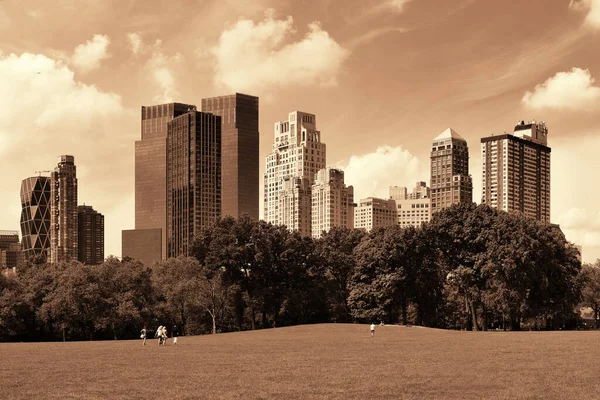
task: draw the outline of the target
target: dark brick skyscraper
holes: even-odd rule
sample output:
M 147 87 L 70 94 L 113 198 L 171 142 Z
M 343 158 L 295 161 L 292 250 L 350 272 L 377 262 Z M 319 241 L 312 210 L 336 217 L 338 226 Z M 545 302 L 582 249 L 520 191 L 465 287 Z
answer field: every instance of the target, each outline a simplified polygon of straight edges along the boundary
M 238 218 L 241 214 L 246 213 L 253 219 L 258 220 L 259 216 L 259 109 L 259 97 L 236 93 L 232 95 L 202 99 L 202 111 L 211 113 L 222 117 L 222 150 L 221 154 L 222 166 L 222 216 L 228 215 Z
M 140 232 L 133 232 L 134 238 L 137 233 L 141 235 L 147 234 L 147 229 L 162 229 L 161 258 L 166 258 L 166 159 L 167 125 L 172 119 L 187 112 L 196 106 L 178 103 L 141 107 L 141 140 L 135 142 L 135 230 Z M 141 254 L 145 254 L 151 249 L 139 249 L 132 254 L 122 254 L 140 258 Z
M 51 194 L 50 198 L 51 202 L 50 225 L 50 262 L 55 263 L 63 261 L 77 260 L 78 256 L 78 227 L 77 198 L 78 190 L 76 174 L 76 167 L 74 163 L 74 157 L 70 155 L 61 155 L 59 159 L 58 165 L 52 173 L 51 178 Z
M 192 111 L 175 118 L 168 124 L 167 151 L 167 252 L 167 257 L 176 257 L 180 255 L 189 255 L 194 238 L 203 229 L 213 224 L 221 216 L 221 117 L 208 113 Z
M 104 260 L 104 216 L 95 210 L 90 206 L 78 206 L 78 260 L 84 264 L 93 265 L 101 264 Z

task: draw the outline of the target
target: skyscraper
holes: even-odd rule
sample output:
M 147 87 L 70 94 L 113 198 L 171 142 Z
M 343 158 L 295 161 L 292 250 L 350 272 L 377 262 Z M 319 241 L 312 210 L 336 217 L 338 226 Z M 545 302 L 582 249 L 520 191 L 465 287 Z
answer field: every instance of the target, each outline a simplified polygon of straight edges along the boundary
M 312 186 L 312 237 L 319 238 L 323 231 L 327 232 L 334 227 L 343 227 L 351 229 L 354 227 L 354 190 L 353 186 L 347 186 L 344 182 L 344 171 L 328 167 L 319 171 L 316 175 L 315 183 Z
M 19 238 L 18 232 L 14 231 L 0 231 L 0 272 L 6 272 L 7 270 L 14 271 L 24 262 L 24 256 Z
M 254 220 L 259 220 L 259 97 L 237 93 L 232 95 L 202 99 L 202 111 L 221 116 L 221 160 L 222 164 L 221 171 L 221 215 L 237 218 L 245 212 Z
M 515 126 L 514 134 L 506 134 L 489 136 L 481 139 L 482 151 L 482 202 L 492 207 L 509 212 L 519 212 L 529 217 L 546 222 L 550 222 L 550 155 L 551 149 L 547 145 L 547 138 L 548 130 L 544 122 L 531 121 L 529 124 L 522 121 Z
M 137 258 L 150 253 L 154 253 L 156 245 L 160 248 L 161 258 L 166 258 L 166 224 L 166 162 L 167 124 L 174 118 L 195 109 L 195 106 L 181 103 L 169 103 L 169 104 L 141 107 L 141 140 L 135 142 L 135 230 L 123 235 L 124 240 L 133 240 L 140 243 L 147 243 L 149 247 L 144 249 L 124 243 L 123 248 L 139 249 L 140 253 L 126 255 Z M 148 229 L 161 229 L 161 243 L 149 243 L 146 239 L 157 235 L 148 235 Z M 144 237 L 135 239 L 138 234 Z
M 74 157 L 70 155 L 61 155 L 58 164 L 51 176 L 51 194 L 50 198 L 51 202 L 50 223 L 50 262 L 55 263 L 64 261 L 77 260 L 78 256 L 78 225 L 77 202 L 77 188 L 76 167 L 74 163 Z
M 466 140 L 453 130 L 448 128 L 433 140 L 431 155 L 431 185 L 432 213 L 439 211 L 452 205 L 460 203 L 472 203 L 472 179 L 469 173 L 469 154 Z
M 315 174 L 326 166 L 326 146 L 321 141 L 321 132 L 316 129 L 316 118 L 314 114 L 296 111 L 289 114 L 286 121 L 275 122 L 273 150 L 266 158 L 266 171 L 264 175 L 264 220 L 276 224 L 284 224 L 284 216 L 283 211 L 280 207 L 280 196 L 284 190 L 285 179 L 292 179 L 291 183 L 286 184 L 309 191 L 308 198 L 310 199 L 310 188 L 315 178 Z M 307 235 L 311 235 L 311 208 L 309 200 L 307 212 L 298 208 L 296 212 L 304 214 L 302 218 L 297 215 L 293 217 L 285 216 L 286 221 L 298 221 L 293 224 L 296 228 L 288 226 L 291 230 L 298 230 Z M 296 178 L 306 181 L 299 183 Z
M 391 226 L 397 224 L 397 214 L 395 201 L 392 199 L 383 199 L 370 197 L 365 199 L 361 199 L 358 205 L 354 210 L 354 228 L 369 231 L 382 227 Z
M 42 255 L 49 260 L 50 239 L 51 205 L 51 178 L 42 176 L 25 178 L 21 183 L 20 195 L 22 211 L 21 212 L 20 223 L 22 239 L 23 252 L 26 259 Z
M 189 255 L 194 238 L 203 229 L 207 228 L 217 221 L 221 214 L 221 117 L 208 113 L 191 111 L 173 119 L 168 123 L 166 176 L 167 190 L 167 257 L 176 257 L 180 255 Z
M 283 187 L 279 194 L 278 208 L 279 224 L 284 225 L 291 231 L 297 231 L 303 236 L 311 236 L 311 187 L 308 180 L 298 177 L 287 176 L 283 178 Z
M 78 260 L 84 264 L 93 265 L 101 264 L 104 260 L 104 216 L 95 210 L 91 206 L 81 205 L 78 208 Z

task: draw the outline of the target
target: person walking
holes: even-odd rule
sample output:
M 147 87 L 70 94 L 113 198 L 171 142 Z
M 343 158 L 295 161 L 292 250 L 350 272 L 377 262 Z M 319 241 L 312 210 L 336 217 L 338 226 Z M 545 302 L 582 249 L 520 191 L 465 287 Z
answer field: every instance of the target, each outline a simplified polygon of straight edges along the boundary
M 144 327 L 141 331 L 141 336 L 140 336 L 143 340 L 143 345 L 146 346 L 147 330 L 145 326 Z
M 173 327 L 172 333 L 173 341 L 173 345 L 177 345 L 177 340 L 178 332 L 177 327 L 175 324 Z
M 374 336 L 375 330 L 375 325 L 373 322 L 370 326 L 370 332 L 372 337 Z
M 162 339 L 163 339 L 162 335 L 162 331 L 163 327 L 161 326 L 159 326 L 156 331 L 155 336 L 156 337 L 159 339 L 158 343 L 159 347 L 162 343 Z

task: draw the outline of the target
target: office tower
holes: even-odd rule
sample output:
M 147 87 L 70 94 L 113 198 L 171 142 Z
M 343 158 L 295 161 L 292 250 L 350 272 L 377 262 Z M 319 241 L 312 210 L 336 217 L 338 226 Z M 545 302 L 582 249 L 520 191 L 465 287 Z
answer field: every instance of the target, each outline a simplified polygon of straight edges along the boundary
M 236 93 L 232 95 L 202 99 L 202 111 L 221 116 L 221 215 L 237 218 L 244 213 L 255 220 L 259 220 L 259 184 L 259 97 Z
M 78 260 L 84 264 L 93 265 L 101 264 L 104 260 L 104 216 L 100 213 L 94 210 L 92 206 L 80 205 L 78 209 Z
M 390 198 L 395 200 L 397 209 L 397 219 L 398 225 L 404 228 L 412 226 L 419 227 L 425 222 L 430 221 L 432 213 L 431 206 L 431 200 L 428 195 L 430 189 L 424 185 L 424 182 L 417 182 L 413 192 L 407 195 L 406 190 L 402 191 L 396 186 L 390 187 Z
M 51 188 L 51 178 L 42 176 L 25 178 L 21 183 L 20 193 L 21 205 L 22 209 L 21 213 L 20 222 L 23 252 L 25 259 L 29 259 L 38 256 L 42 256 L 49 261 L 50 239 L 50 224 L 51 220 L 50 216 L 51 210 L 50 204 Z
M 359 204 L 354 210 L 354 228 L 361 229 L 368 231 L 379 228 L 397 224 L 397 218 L 396 205 L 394 199 L 383 199 L 370 197 L 365 199 L 361 199 Z
M 152 262 L 166 258 L 166 230 L 166 164 L 167 124 L 174 118 L 195 109 L 195 106 L 181 103 L 171 103 L 167 104 L 141 107 L 141 140 L 135 142 L 135 230 L 130 230 L 123 234 L 122 255 L 131 257 L 139 260 L 143 258 Z M 161 238 L 159 242 L 149 242 L 150 237 L 156 239 L 157 233 L 148 233 L 148 229 L 159 229 Z M 123 250 L 127 249 L 127 253 Z
M 319 238 L 323 232 L 327 232 L 334 227 L 343 227 L 351 229 L 354 227 L 354 195 L 353 186 L 347 186 L 344 182 L 344 171 L 328 167 L 321 170 L 316 174 L 315 181 L 311 188 L 312 202 L 312 234 L 313 238 Z
M 298 184 L 305 190 L 309 190 L 315 178 L 315 174 L 326 166 L 326 146 L 321 141 L 321 132 L 316 129 L 316 115 L 296 111 L 289 114 L 287 120 L 274 123 L 274 136 L 273 151 L 266 157 L 266 171 L 264 175 L 264 220 L 276 225 L 284 224 L 284 212 L 279 206 L 280 202 L 280 195 L 284 189 L 285 178 L 301 178 L 307 182 Z M 301 218 L 297 215 L 293 217 L 286 216 L 285 221 L 299 221 L 293 225 L 300 228 L 287 227 L 291 230 L 297 229 L 310 237 L 311 231 L 311 206 L 306 214 Z M 288 190 L 290 185 L 298 186 L 296 179 L 293 184 L 287 182 Z
M 196 236 L 204 229 L 209 227 L 217 221 L 221 214 L 221 117 L 208 113 L 191 111 L 173 119 L 168 123 L 167 154 L 167 257 L 188 256 Z
M 19 235 L 17 231 L 0 231 L 0 270 L 4 272 L 8 270 L 13 272 L 24 263 L 24 256 L 22 247 L 19 241 Z
M 515 128 L 513 134 L 492 135 L 481 139 L 482 151 L 482 203 L 506 212 L 520 212 L 529 217 L 546 222 L 550 222 L 550 155 L 551 149 L 547 145 L 547 138 L 548 130 L 544 122 L 533 121 L 527 124 L 522 120 Z
M 63 155 L 59 157 L 59 161 L 57 166 L 51 175 L 51 192 L 50 199 L 51 203 L 50 222 L 50 262 L 55 263 L 66 261 L 77 260 L 78 256 L 78 225 L 77 202 L 77 188 L 76 167 L 74 163 L 74 157 L 70 155 Z
M 472 179 L 469 173 L 469 156 L 467 142 L 457 133 L 449 128 L 433 140 L 431 155 L 431 188 L 432 214 L 454 204 L 463 203 L 472 203 Z
M 304 178 L 287 176 L 283 178 L 283 187 L 279 194 L 278 205 L 279 224 L 284 225 L 291 231 L 298 231 L 303 236 L 311 236 L 311 187 L 309 181 Z

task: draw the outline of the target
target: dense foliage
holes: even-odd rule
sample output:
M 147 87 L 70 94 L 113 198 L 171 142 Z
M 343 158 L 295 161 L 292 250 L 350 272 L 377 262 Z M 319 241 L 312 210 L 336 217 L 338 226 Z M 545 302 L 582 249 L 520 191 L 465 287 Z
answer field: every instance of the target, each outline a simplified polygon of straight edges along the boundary
M 578 306 L 591 308 L 598 322 L 600 309 L 600 269 L 592 266 L 581 267 L 575 247 L 567 242 L 558 227 L 482 206 L 458 205 L 436 214 L 431 222 L 419 229 L 394 226 L 369 232 L 336 228 L 315 240 L 291 233 L 284 227 L 253 221 L 245 216 L 237 220 L 225 217 L 195 240 L 192 257 L 181 257 L 146 266 L 134 260 L 110 258 L 96 267 L 73 262 L 51 265 L 37 259 L 23 267 L 15 277 L 0 276 L 0 340 L 68 340 L 103 338 L 134 338 L 145 325 L 150 333 L 159 325 L 176 326 L 179 334 L 212 333 L 321 322 L 377 322 L 410 324 L 453 329 L 567 329 L 576 327 Z

